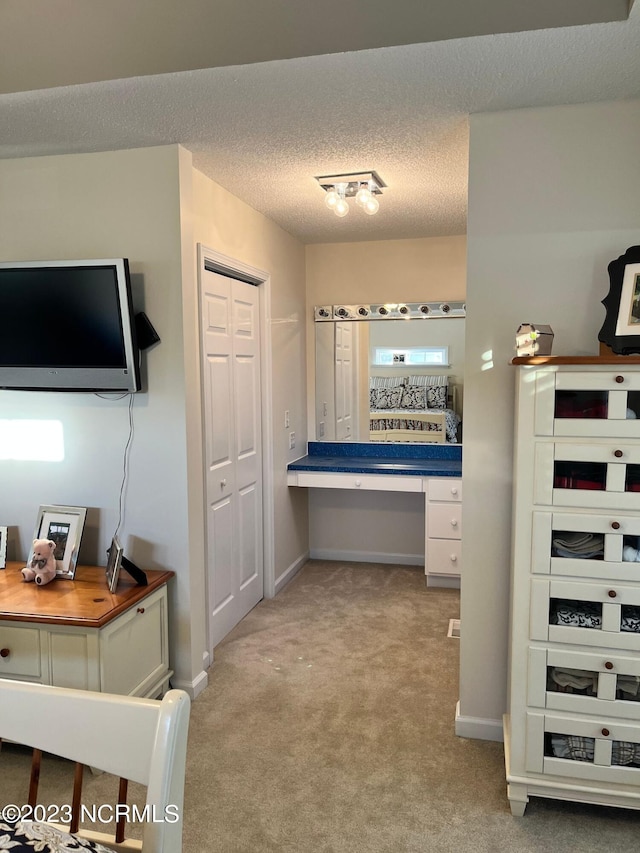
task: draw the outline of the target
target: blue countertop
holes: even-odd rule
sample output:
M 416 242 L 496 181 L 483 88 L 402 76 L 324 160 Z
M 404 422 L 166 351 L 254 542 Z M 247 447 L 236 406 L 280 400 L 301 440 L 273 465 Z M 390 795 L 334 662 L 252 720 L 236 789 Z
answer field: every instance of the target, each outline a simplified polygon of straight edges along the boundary
M 381 445 L 374 443 L 338 442 L 310 442 L 308 446 L 309 454 L 289 464 L 288 471 L 299 471 L 375 474 L 428 476 L 460 477 L 462 472 L 462 447 L 458 445 Z

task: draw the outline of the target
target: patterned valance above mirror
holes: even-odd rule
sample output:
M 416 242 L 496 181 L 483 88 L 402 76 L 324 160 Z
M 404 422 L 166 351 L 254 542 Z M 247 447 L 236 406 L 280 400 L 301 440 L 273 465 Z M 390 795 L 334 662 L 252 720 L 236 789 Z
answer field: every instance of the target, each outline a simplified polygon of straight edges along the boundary
M 462 302 L 450 302 L 396 303 L 314 306 L 314 318 L 315 322 L 379 319 L 422 319 L 456 317 L 466 317 L 466 304 Z

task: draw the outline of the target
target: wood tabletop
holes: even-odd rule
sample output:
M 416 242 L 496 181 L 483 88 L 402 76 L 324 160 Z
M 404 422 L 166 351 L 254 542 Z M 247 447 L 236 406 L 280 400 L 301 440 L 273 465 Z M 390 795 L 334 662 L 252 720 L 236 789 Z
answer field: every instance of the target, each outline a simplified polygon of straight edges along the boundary
M 6 568 L 0 571 L 0 620 L 57 624 L 90 627 L 101 627 L 169 581 L 175 572 L 144 570 L 148 580 L 148 586 L 139 585 L 122 569 L 115 593 L 110 593 L 107 585 L 104 567 L 77 566 L 74 580 L 59 577 L 45 586 L 24 582 L 20 570 L 25 564 L 18 562 L 7 562 Z

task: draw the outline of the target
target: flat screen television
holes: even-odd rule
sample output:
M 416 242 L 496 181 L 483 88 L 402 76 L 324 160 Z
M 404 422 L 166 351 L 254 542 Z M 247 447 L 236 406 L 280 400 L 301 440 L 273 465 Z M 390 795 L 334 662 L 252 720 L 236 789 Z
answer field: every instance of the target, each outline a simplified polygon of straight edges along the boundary
M 46 261 L 0 263 L 0 388 L 22 390 L 132 392 L 140 390 L 139 353 L 136 338 L 128 263 L 127 259 L 100 259 L 102 260 Z

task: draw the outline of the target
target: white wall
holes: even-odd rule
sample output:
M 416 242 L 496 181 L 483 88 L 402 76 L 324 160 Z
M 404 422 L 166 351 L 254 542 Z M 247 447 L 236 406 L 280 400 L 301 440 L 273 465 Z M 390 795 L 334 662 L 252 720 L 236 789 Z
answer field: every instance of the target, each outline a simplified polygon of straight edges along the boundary
M 554 355 L 598 354 L 597 335 L 605 315 L 600 302 L 608 292 L 607 264 L 640 242 L 640 170 L 638 166 L 638 141 L 640 137 L 640 101 L 629 101 L 484 114 L 471 116 L 468 237 L 464 452 L 463 475 L 465 484 L 461 634 L 460 711 L 462 719 L 492 721 L 495 735 L 505 708 L 511 524 L 514 370 L 509 363 L 514 354 L 515 331 L 522 321 L 552 325 L 554 333 Z
M 170 649 L 175 685 L 197 690 L 207 682 L 202 669 L 206 651 L 203 496 L 198 342 L 196 245 L 197 241 L 272 273 L 271 323 L 274 376 L 274 433 L 275 569 L 280 585 L 298 568 L 308 551 L 306 493 L 286 487 L 286 462 L 306 452 L 306 432 L 304 249 L 300 243 L 192 168 L 190 153 L 176 145 L 163 148 L 0 161 L 0 260 L 129 257 L 136 310 L 145 309 L 162 340 L 144 356 L 149 389 L 134 396 L 134 431 L 122 540 L 128 557 L 146 569 L 165 568 L 177 572 L 170 589 Z M 59 463 L 0 461 L 0 523 L 12 526 L 15 559 L 26 559 L 40 504 L 71 504 L 90 508 L 79 562 L 102 565 L 117 522 L 123 455 L 128 433 L 127 400 L 104 400 L 92 395 L 0 391 L 0 418 L 56 418 L 64 424 L 65 458 Z M 295 451 L 289 451 L 283 416 L 287 408 L 300 443 Z
M 304 247 L 299 241 L 196 170 L 191 168 L 190 174 L 183 174 L 183 208 L 187 192 L 192 195 L 191 220 L 183 216 L 183 232 L 189 235 L 186 251 L 190 254 L 197 243 L 269 273 L 271 280 L 270 326 L 272 345 L 273 401 L 272 423 L 273 437 L 273 481 L 275 552 L 274 554 L 276 590 L 298 569 L 308 553 L 308 516 L 306 490 L 288 488 L 286 481 L 286 464 L 306 453 L 307 420 L 306 397 L 306 348 Z M 197 495 L 203 493 L 201 460 L 198 454 L 202 444 L 200 436 L 201 420 L 199 406 L 193 394 L 188 409 L 189 444 L 193 457 L 190 464 L 190 482 Z M 188 309 L 185 336 L 187 358 L 192 366 L 188 375 L 199 385 L 197 309 L 192 303 Z M 296 432 L 297 444 L 293 450 L 289 449 L 289 431 Z M 190 278 L 197 283 L 195 257 Z M 285 411 L 289 411 L 290 426 L 285 428 Z M 183 157 L 190 158 L 189 152 L 183 152 Z
M 466 240 L 464 236 L 454 237 L 307 245 L 306 250 L 307 319 L 307 368 L 309 395 L 309 425 L 314 428 L 315 361 L 313 307 L 322 304 L 352 304 L 366 302 L 464 300 L 466 292 Z M 394 493 L 392 503 L 385 493 L 347 493 L 337 490 L 309 489 L 310 547 L 312 555 L 342 559 L 380 560 L 414 563 L 424 563 L 424 496 Z M 432 321 L 416 321 L 427 328 Z M 362 364 L 366 369 L 366 354 Z
M 171 662 L 179 677 L 190 680 L 192 670 L 187 517 L 187 487 L 179 215 L 178 148 L 174 146 L 130 151 L 0 161 L 0 260 L 17 260 L 128 257 L 130 262 L 136 310 L 144 308 L 162 340 L 144 356 L 149 390 L 134 396 L 135 433 L 131 450 L 125 517 L 120 536 L 127 556 L 142 567 L 172 569 L 178 574 L 171 584 Z M 16 559 L 26 559 L 40 504 L 70 504 L 89 508 L 79 562 L 105 565 L 106 551 L 117 524 L 119 495 L 128 425 L 128 400 L 101 399 L 91 394 L 0 391 L 0 418 L 59 419 L 64 427 L 65 456 L 63 462 L 0 461 L 0 520 L 14 529 Z

